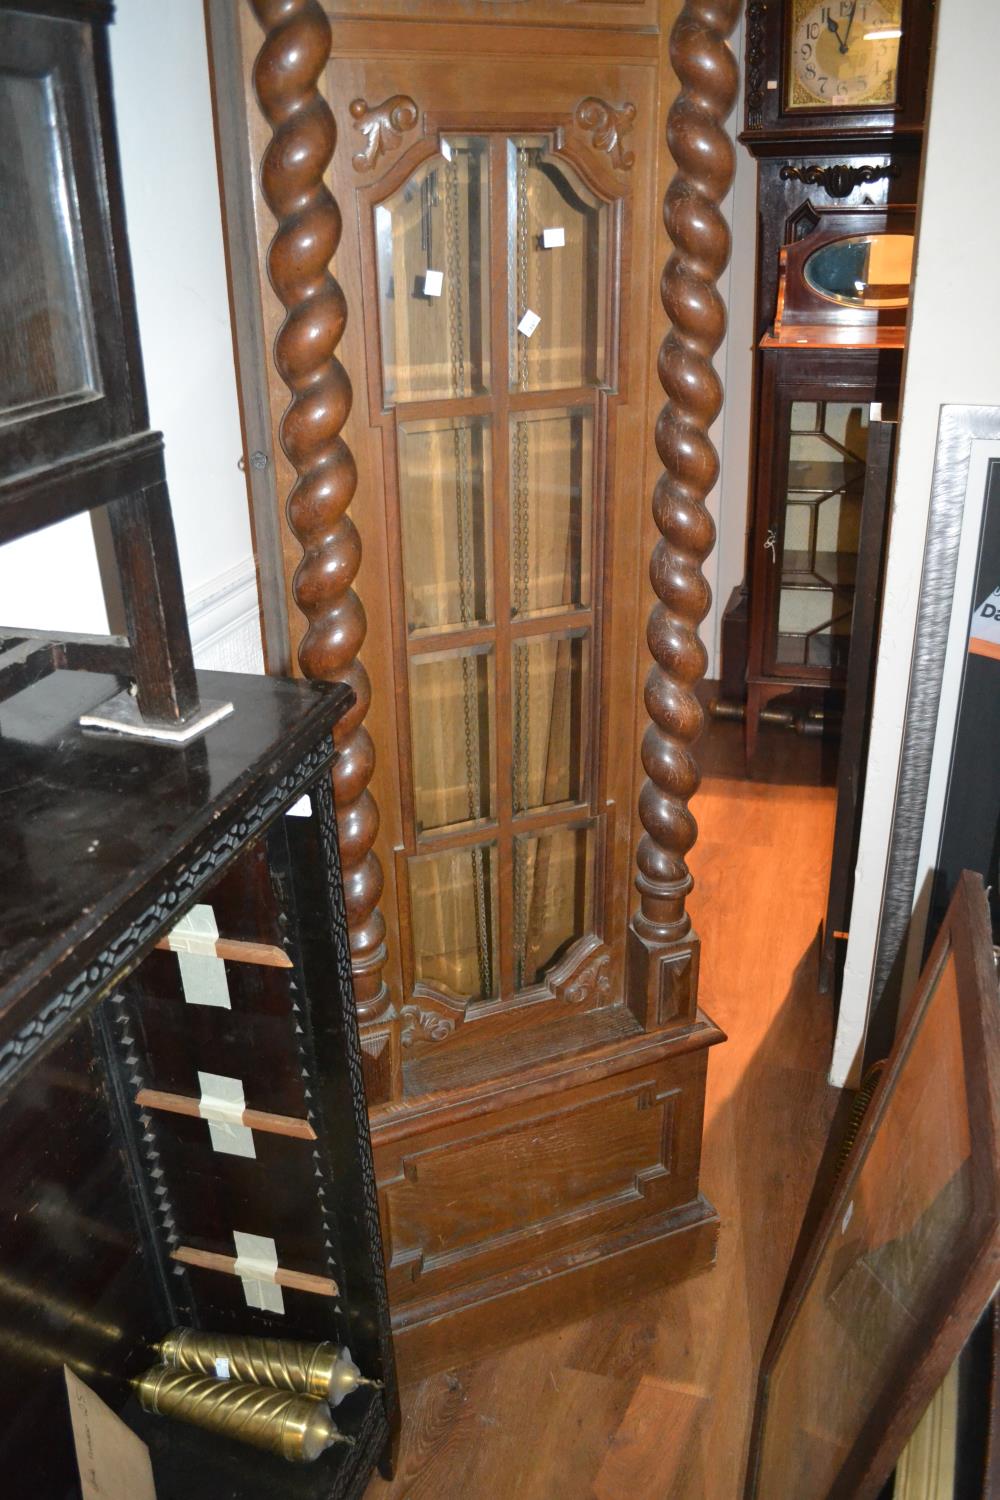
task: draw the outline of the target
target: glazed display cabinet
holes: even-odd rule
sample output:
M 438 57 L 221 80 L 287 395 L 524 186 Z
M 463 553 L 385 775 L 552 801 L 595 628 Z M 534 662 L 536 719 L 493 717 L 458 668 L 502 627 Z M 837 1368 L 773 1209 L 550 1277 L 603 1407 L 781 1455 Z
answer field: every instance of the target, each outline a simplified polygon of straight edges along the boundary
M 702 473 L 689 475 L 680 508 L 662 464 L 676 423 L 705 444 L 715 386 L 705 353 L 722 330 L 694 326 L 671 335 L 689 370 L 689 407 L 663 416 L 655 353 L 669 326 L 651 307 L 670 243 L 657 224 L 669 180 L 703 210 L 664 285 L 694 278 L 711 300 L 717 207 L 731 160 L 720 129 L 736 83 L 723 32 L 705 26 L 667 58 L 668 31 L 679 9 L 646 1 L 525 8 L 505 0 L 475 20 L 463 4 L 279 5 L 210 6 L 247 437 L 270 667 L 352 683 L 359 706 L 340 726 L 334 784 L 394 1329 L 406 1373 L 462 1359 L 615 1296 L 708 1266 L 718 1221 L 698 1185 L 708 1048 L 722 1035 L 698 1007 L 699 945 L 685 910 L 700 711 L 692 689 L 705 661 L 695 633 L 708 601 L 699 563 L 711 544 Z M 670 101 L 711 63 L 719 80 L 700 105 L 711 183 L 686 178 L 663 145 Z M 687 583 L 675 590 L 669 570 L 676 556 Z

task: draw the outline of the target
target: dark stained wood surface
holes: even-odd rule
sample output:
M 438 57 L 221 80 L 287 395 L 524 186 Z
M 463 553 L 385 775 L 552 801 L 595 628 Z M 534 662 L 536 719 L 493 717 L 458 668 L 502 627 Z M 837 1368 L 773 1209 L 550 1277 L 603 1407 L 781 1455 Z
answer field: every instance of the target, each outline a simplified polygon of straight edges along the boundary
M 608 1302 L 607 1310 L 555 1333 L 531 1338 L 495 1358 L 457 1366 L 403 1388 L 404 1425 L 398 1478 L 391 1484 L 372 1482 L 367 1500 L 423 1500 L 460 1494 L 478 1500 L 736 1500 L 742 1483 L 755 1376 L 838 1099 L 824 1081 L 831 1039 L 829 1008 L 815 990 L 817 930 L 824 906 L 834 812 L 834 789 L 812 784 L 823 768 L 821 743 L 765 729 L 781 760 L 785 784 L 743 781 L 740 726 L 713 722 L 703 749 L 708 775 L 692 806 L 702 831 L 691 861 L 696 883 L 689 905 L 704 942 L 701 998 L 730 1036 L 711 1056 L 701 1177 L 722 1218 L 718 1264 L 710 1274 L 643 1298 Z
M 114 934 L 127 927 L 244 808 L 274 793 L 275 785 L 352 701 L 347 687 L 261 680 L 249 675 L 202 673 L 198 677 L 206 697 L 234 701 L 236 711 L 187 747 L 123 742 L 119 736 L 81 731 L 76 720 L 122 685 L 120 679 L 92 673 L 58 671 L 0 706 L 0 875 L 4 896 L 0 914 L 0 1046 L 96 954 Z

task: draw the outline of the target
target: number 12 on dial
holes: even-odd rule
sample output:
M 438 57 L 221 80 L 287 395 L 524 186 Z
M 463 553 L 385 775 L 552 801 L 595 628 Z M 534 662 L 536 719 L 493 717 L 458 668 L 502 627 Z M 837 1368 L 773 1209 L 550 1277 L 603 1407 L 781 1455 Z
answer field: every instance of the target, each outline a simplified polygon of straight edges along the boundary
M 787 43 L 786 108 L 831 109 L 890 108 L 897 103 L 898 59 L 902 27 L 903 0 L 790 0 Z

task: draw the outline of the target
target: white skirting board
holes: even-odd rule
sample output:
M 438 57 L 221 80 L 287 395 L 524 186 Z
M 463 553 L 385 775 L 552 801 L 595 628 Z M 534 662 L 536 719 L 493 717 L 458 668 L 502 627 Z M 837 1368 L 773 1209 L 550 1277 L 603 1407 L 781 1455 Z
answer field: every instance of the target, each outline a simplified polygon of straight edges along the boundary
M 252 554 L 185 596 L 196 666 L 206 669 L 263 674 L 264 662 L 260 630 L 256 572 Z

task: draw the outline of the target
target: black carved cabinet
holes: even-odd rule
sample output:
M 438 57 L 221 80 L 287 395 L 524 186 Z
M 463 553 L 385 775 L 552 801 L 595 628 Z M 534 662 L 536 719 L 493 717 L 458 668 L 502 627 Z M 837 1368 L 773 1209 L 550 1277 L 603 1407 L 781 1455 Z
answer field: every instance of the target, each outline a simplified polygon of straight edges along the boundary
M 329 775 L 332 725 L 351 700 L 347 689 L 199 673 L 200 686 L 230 697 L 235 711 L 194 746 L 130 745 L 81 729 L 77 720 L 115 681 L 91 672 L 58 672 L 0 705 L 0 838 L 3 902 L 0 920 L 0 1340 L 0 1469 L 41 1495 L 71 1494 L 75 1467 L 62 1379 L 65 1363 L 115 1407 L 151 1446 L 159 1500 L 359 1495 L 375 1462 L 387 1458 L 398 1410 Z M 384 1385 L 359 1389 L 337 1411 L 338 1426 L 357 1440 L 300 1469 L 234 1442 L 139 1412 L 127 1382 L 153 1362 L 152 1343 L 178 1323 L 217 1331 L 348 1344 L 364 1373 Z M 245 1125 L 217 1127 L 206 1105 L 229 1082 L 242 1086 Z M 246 1274 L 264 1243 L 274 1250 L 271 1276 Z
M 322 1500 L 361 1495 L 376 1464 L 390 1470 L 398 1402 L 331 784 L 335 730 L 355 704 L 351 688 L 194 671 L 159 433 L 149 432 L 116 150 L 104 0 L 0 0 L 0 544 L 87 510 L 103 515 L 118 569 L 127 637 L 91 638 L 0 628 L 0 1476 L 4 1495 L 78 1496 L 64 1366 L 91 1388 L 149 1444 L 158 1500 Z M 301 1468 L 228 1437 L 141 1411 L 131 1382 L 156 1360 L 155 1345 L 174 1327 L 347 1346 L 367 1380 L 336 1407 L 342 1442 Z

